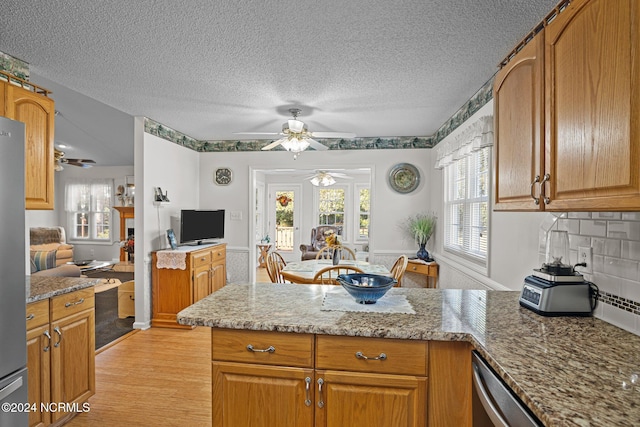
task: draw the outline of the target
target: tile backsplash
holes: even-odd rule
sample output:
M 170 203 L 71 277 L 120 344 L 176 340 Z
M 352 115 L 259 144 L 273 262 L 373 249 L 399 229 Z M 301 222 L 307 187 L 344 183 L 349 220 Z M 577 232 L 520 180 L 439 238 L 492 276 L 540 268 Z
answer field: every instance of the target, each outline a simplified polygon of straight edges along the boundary
M 577 263 L 579 246 L 591 247 L 593 255 L 592 273 L 584 273 L 585 279 L 596 284 L 601 292 L 594 315 L 599 318 L 636 334 L 640 335 L 640 212 L 580 212 L 578 213 L 566 213 L 559 216 L 549 215 L 549 220 L 541 226 L 539 255 L 541 264 L 545 259 L 546 237 L 547 231 L 551 229 L 564 230 L 568 232 L 570 248 L 570 260 L 573 265 Z

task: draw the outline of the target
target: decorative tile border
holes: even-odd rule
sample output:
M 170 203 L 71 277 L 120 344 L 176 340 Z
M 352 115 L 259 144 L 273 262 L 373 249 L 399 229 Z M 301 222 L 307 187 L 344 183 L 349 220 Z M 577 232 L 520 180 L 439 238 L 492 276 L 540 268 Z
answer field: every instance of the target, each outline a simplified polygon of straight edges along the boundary
M 331 150 L 357 150 L 390 149 L 432 148 L 439 142 L 452 132 L 488 102 L 492 99 L 493 94 L 492 90 L 494 77 L 492 77 L 444 124 L 440 127 L 434 136 L 422 137 L 369 137 L 349 139 L 316 139 Z M 236 152 L 257 151 L 275 139 L 235 140 L 220 140 L 198 141 L 180 132 L 165 126 L 149 118 L 145 118 L 145 132 L 159 137 L 199 152 Z M 273 150 L 284 150 L 280 145 Z
M 600 291 L 598 301 L 605 303 L 617 308 L 628 312 L 636 315 L 640 315 L 640 303 L 635 301 L 631 300 L 606 292 Z
M 6 72 L 23 80 L 28 81 L 30 76 L 29 69 L 29 64 L 26 62 L 11 56 L 0 51 L 0 70 L 6 71 Z

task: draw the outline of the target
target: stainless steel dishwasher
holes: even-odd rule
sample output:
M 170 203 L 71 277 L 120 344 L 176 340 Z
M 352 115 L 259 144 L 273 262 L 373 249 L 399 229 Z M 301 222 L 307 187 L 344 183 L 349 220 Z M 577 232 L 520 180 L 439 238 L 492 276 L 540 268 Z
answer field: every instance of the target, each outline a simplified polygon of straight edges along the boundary
M 474 384 L 474 401 L 479 401 L 484 409 L 479 411 L 474 406 L 474 427 L 487 427 L 491 426 L 508 427 L 542 427 L 543 425 L 528 409 L 476 351 L 472 351 L 473 380 Z

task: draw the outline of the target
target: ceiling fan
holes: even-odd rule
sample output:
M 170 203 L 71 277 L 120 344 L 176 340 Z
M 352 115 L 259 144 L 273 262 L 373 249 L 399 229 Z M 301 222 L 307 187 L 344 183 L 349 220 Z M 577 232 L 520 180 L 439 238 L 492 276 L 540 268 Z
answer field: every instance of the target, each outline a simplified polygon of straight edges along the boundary
M 281 144 L 286 150 L 294 153 L 294 159 L 297 158 L 298 154 L 310 147 L 320 151 L 328 150 L 328 147 L 311 138 L 332 138 L 351 139 L 356 137 L 355 133 L 339 132 L 309 132 L 306 123 L 296 119 L 302 110 L 296 108 L 292 108 L 288 110 L 292 115 L 294 119 L 290 119 L 282 125 L 282 132 L 276 133 L 252 132 L 244 132 L 238 134 L 271 135 L 278 135 L 283 137 L 263 147 L 262 150 L 270 150 Z
M 72 165 L 84 168 L 88 168 L 93 166 L 96 162 L 94 160 L 86 159 L 64 158 L 65 153 L 62 151 L 54 147 L 54 157 L 55 165 L 54 167 L 55 171 L 61 171 L 64 169 L 63 165 L 66 164 Z
M 317 172 L 304 178 L 307 179 L 315 186 L 330 186 L 336 183 L 335 178 L 347 179 L 351 179 L 353 178 L 343 173 L 335 172 L 331 172 L 323 170 L 317 170 Z

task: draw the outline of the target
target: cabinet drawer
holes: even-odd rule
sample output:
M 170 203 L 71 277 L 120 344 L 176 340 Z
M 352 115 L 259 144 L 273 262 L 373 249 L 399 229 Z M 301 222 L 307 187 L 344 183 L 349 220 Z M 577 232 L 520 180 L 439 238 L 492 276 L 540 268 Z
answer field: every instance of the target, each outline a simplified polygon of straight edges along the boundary
M 366 372 L 427 376 L 427 343 L 422 341 L 400 340 L 376 338 L 331 336 L 319 335 L 316 339 L 316 369 L 322 369 L 343 370 L 361 372 Z
M 212 333 L 212 360 L 226 361 L 298 367 L 313 367 L 313 335 L 264 331 L 231 330 L 213 328 Z M 274 349 L 270 351 L 262 351 L 270 348 Z M 251 346 L 254 350 L 250 350 L 247 346 Z
M 221 247 L 219 248 L 213 248 L 211 251 L 212 258 L 212 262 L 225 259 L 226 257 L 226 249 L 225 247 Z
M 35 327 L 41 326 L 49 323 L 49 299 L 31 303 L 26 305 L 26 329 L 29 330 Z
M 94 296 L 94 287 L 84 289 L 61 295 L 51 298 L 51 320 L 54 321 L 87 309 L 93 308 L 95 303 Z
M 430 269 L 434 269 L 437 267 L 434 265 L 430 265 L 414 263 L 409 263 L 406 269 L 406 271 L 412 272 L 414 273 L 426 275 L 430 275 L 430 271 Z M 431 274 L 432 276 L 434 273 Z
M 211 253 L 212 252 L 209 251 L 205 252 L 199 252 L 195 254 L 192 255 L 192 267 L 198 267 L 203 265 L 207 265 L 211 263 Z

